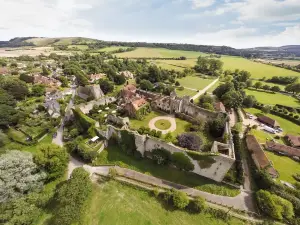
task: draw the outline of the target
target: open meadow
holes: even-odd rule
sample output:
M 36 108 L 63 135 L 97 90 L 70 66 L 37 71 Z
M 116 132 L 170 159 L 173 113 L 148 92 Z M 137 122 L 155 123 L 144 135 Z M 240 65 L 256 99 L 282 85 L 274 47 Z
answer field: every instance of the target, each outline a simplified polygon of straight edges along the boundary
M 281 68 L 256 62 L 246 59 L 240 57 L 226 56 L 222 56 L 220 60 L 224 62 L 224 70 L 228 69 L 230 70 L 234 70 L 236 69 L 249 71 L 252 75 L 251 78 L 259 79 L 265 77 L 268 79 L 274 76 L 299 76 L 300 78 L 300 73 L 299 73 L 289 70 Z
M 261 90 L 247 89 L 245 90 L 247 95 L 251 95 L 255 96 L 258 102 L 261 103 L 269 105 L 274 105 L 279 104 L 292 107 L 300 107 L 300 101 L 295 98 L 291 96 L 286 95 L 279 93 L 277 93 L 265 92 Z
M 101 182 L 98 184 L 93 186 L 93 195 L 91 204 L 88 208 L 88 212 L 85 216 L 84 220 L 84 224 L 89 225 L 105 224 L 106 225 L 160 225 L 164 224 L 173 225 L 199 225 L 204 224 L 214 225 L 233 224 L 231 225 L 243 224 L 243 222 L 236 219 L 232 219 L 226 223 L 220 219 L 216 219 L 209 214 L 199 213 L 201 214 L 192 214 L 184 211 L 171 209 L 165 206 L 153 197 L 151 196 L 149 192 L 137 189 L 120 183 L 116 181 L 108 181 L 106 182 Z
M 201 90 L 205 88 L 207 86 L 215 80 L 213 79 L 206 79 L 196 76 L 188 76 L 180 79 L 176 79 L 179 81 L 180 85 L 184 87 L 193 89 L 197 90 Z
M 188 58 L 197 58 L 201 55 L 204 55 L 204 53 L 191 51 L 172 50 L 161 48 L 152 48 L 140 47 L 136 49 L 137 50 L 121 53 L 114 54 L 118 57 L 123 58 L 171 58 L 175 58 L 179 57 L 184 56 Z

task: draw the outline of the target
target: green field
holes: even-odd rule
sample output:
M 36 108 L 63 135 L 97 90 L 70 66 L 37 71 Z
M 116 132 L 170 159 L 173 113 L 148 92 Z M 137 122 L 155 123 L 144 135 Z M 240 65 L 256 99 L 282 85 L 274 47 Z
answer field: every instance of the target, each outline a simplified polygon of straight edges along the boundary
M 30 42 L 36 45 L 37 46 L 45 46 L 53 44 L 56 45 L 72 45 L 73 40 L 74 41 L 81 42 L 88 42 L 90 43 L 95 41 L 95 40 L 87 38 L 71 37 L 66 37 L 62 38 L 34 38 L 26 40 L 26 42 Z
M 188 76 L 180 79 L 176 79 L 179 81 L 180 85 L 186 87 L 198 90 L 202 90 L 203 89 L 215 80 L 213 79 L 206 79 L 196 76 Z
M 265 151 L 270 161 L 272 161 L 273 164 L 275 168 L 279 173 L 280 175 L 278 179 L 283 180 L 288 182 L 293 183 L 296 181 L 292 176 L 293 175 L 296 173 L 299 173 L 300 169 L 300 163 L 297 162 L 288 157 L 284 156 L 280 156 L 275 154 L 271 152 Z
M 295 98 L 283 94 L 277 93 L 272 93 L 266 92 L 259 90 L 250 89 L 246 89 L 246 94 L 255 96 L 258 102 L 261 103 L 269 105 L 274 105 L 279 104 L 287 106 L 295 107 L 299 107 L 300 105 L 300 101 Z
M 296 134 L 294 135 L 300 134 L 300 130 L 298 125 L 285 119 L 278 116 L 277 116 L 270 114 L 266 114 L 264 113 L 260 110 L 253 108 L 249 108 L 251 109 L 245 109 L 245 111 L 254 115 L 261 114 L 263 114 L 269 117 L 274 119 L 278 122 L 280 126 L 283 130 L 284 134 Z
M 121 49 L 125 49 L 128 47 L 120 46 L 112 46 L 108 47 L 102 48 L 97 51 L 102 52 L 109 52 L 119 50 L 121 47 Z
M 201 55 L 203 55 L 205 54 L 200 52 L 186 51 L 176 50 L 172 50 L 161 48 L 150 48 L 140 47 L 133 51 L 121 53 L 114 54 L 118 57 L 135 58 L 170 58 L 184 56 L 188 58 L 197 58 Z
M 189 96 L 191 97 L 197 94 L 197 91 L 192 90 L 185 88 L 183 89 L 185 90 L 179 90 L 177 87 L 176 92 L 177 96 L 181 97 L 185 96 Z
M 223 225 L 230 224 L 232 225 L 243 224 L 242 221 L 235 219 L 225 222 L 219 219 L 215 219 L 211 215 L 202 213 L 200 214 L 193 214 L 178 210 L 171 210 L 165 207 L 154 197 L 150 196 L 149 192 L 133 188 L 115 181 L 109 181 L 107 182 L 103 182 L 93 186 L 93 193 L 92 201 L 88 209 L 84 219 L 84 224 L 89 225 L 166 225 L 164 224 L 173 225 Z
M 254 62 L 250 60 L 239 57 L 227 56 L 222 56 L 221 60 L 224 62 L 224 70 L 228 69 L 230 70 L 234 70 L 236 69 L 249 71 L 252 75 L 252 78 L 259 79 L 264 77 L 269 78 L 273 77 L 274 76 L 300 76 L 300 73 L 299 73 L 289 70 L 281 68 L 256 62 Z
M 175 168 L 156 164 L 152 161 L 147 159 L 137 159 L 133 156 L 131 156 L 122 151 L 119 146 L 110 144 L 108 148 L 103 150 L 97 158 L 93 162 L 93 166 L 102 165 L 113 164 L 122 167 L 130 169 L 135 170 L 142 173 L 146 173 L 159 178 L 167 180 L 184 185 L 198 189 L 203 191 L 225 196 L 234 196 L 239 195 L 240 191 L 221 183 L 216 182 L 212 180 L 193 173 L 182 171 Z
M 285 85 L 282 85 L 273 83 L 267 82 L 256 80 L 252 80 L 253 86 L 256 82 L 260 82 L 264 85 L 269 85 L 271 87 L 276 86 L 280 87 L 281 90 L 284 90 L 285 89 Z
M 253 128 L 250 132 L 250 134 L 254 135 L 258 141 L 259 143 L 263 143 L 265 144 L 267 140 L 271 140 L 275 138 L 276 135 L 266 132 L 262 130 L 254 129 Z M 276 139 L 276 141 L 283 144 L 283 140 L 281 139 Z
M 182 60 L 152 60 L 151 62 L 157 65 L 158 66 L 162 67 L 162 68 L 171 70 L 173 69 L 178 71 L 182 71 L 186 68 L 190 68 L 194 66 L 195 66 L 196 62 L 196 58 L 190 58 L 192 59 Z

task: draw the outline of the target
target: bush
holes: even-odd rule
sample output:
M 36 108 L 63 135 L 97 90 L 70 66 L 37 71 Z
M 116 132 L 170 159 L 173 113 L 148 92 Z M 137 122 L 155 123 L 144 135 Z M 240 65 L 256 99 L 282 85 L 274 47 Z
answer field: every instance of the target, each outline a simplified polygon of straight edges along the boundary
M 111 178 L 115 178 L 118 174 L 117 170 L 114 168 L 109 168 L 109 175 Z
M 160 165 L 161 164 L 166 165 L 170 163 L 171 159 L 171 153 L 165 149 L 161 148 L 162 149 L 154 149 L 152 152 L 152 158 L 156 163 Z
M 174 190 L 172 195 L 172 199 L 174 207 L 178 208 L 179 209 L 183 209 L 188 206 L 189 202 L 189 199 L 186 193 L 179 191 Z
M 226 119 L 222 116 L 218 116 L 216 119 L 209 121 L 208 120 L 208 125 L 209 131 L 212 136 L 216 138 L 218 138 L 222 136 L 225 128 Z
M 199 196 L 197 197 L 193 200 L 191 200 L 188 206 L 189 210 L 193 212 L 199 213 L 204 210 L 205 210 L 206 206 L 206 204 L 205 199 Z
M 194 170 L 194 166 L 192 162 L 190 161 L 189 157 L 187 157 L 184 153 L 180 152 L 176 152 L 172 154 L 171 159 L 172 163 L 179 169 L 181 170 L 190 171 Z
M 189 149 L 190 150 L 199 150 L 201 145 L 203 144 L 203 142 L 199 136 L 193 133 L 184 133 L 178 136 L 177 135 L 178 144 L 180 147 Z

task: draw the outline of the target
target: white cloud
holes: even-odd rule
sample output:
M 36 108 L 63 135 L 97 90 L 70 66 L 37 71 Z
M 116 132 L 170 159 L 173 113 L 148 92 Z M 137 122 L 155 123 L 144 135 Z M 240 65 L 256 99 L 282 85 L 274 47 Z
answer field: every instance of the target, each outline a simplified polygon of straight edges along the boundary
M 213 11 L 215 15 L 220 15 L 224 14 L 228 12 L 234 12 L 238 13 L 238 20 L 243 21 L 269 22 L 283 21 L 296 20 L 300 18 L 300 1 L 298 0 L 244 0 L 240 2 L 228 2 Z
M 193 6 L 194 9 L 201 8 L 205 8 L 210 6 L 214 4 L 215 2 L 215 0 L 188 0 L 192 2 Z
M 202 44 L 217 45 L 226 45 L 238 48 L 243 48 L 265 46 L 280 46 L 290 44 L 290 45 L 295 44 L 299 44 L 300 36 L 300 23 L 298 25 L 286 28 L 282 31 L 274 34 L 269 34 L 261 35 L 257 33 L 258 31 L 254 28 L 249 28 L 243 27 L 232 29 L 226 29 L 215 32 L 205 33 L 198 33 L 195 38 L 188 40 L 194 43 Z

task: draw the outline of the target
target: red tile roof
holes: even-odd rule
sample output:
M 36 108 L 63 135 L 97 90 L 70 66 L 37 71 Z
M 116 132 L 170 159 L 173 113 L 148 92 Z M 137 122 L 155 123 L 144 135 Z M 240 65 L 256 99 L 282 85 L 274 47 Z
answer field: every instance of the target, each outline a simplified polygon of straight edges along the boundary
M 277 178 L 278 174 L 274 168 L 272 166 L 269 160 L 263 150 L 261 146 L 258 142 L 254 135 L 247 135 L 246 140 L 247 147 L 250 152 L 254 162 L 259 169 L 267 169 L 268 173 L 272 176 Z
M 269 117 L 265 116 L 260 116 L 256 119 L 259 119 L 257 120 L 267 125 L 274 127 L 277 125 L 277 122 L 273 119 Z
M 140 107 L 141 107 L 147 103 L 147 102 L 144 98 L 140 98 L 140 99 L 133 101 L 132 104 L 137 111 Z
M 225 106 L 224 106 L 222 102 L 219 102 L 215 103 L 215 109 L 220 112 L 226 112 Z
M 295 156 L 300 157 L 300 150 L 296 148 L 291 147 L 286 145 L 281 144 L 271 141 L 267 142 L 266 145 L 267 149 L 272 151 L 284 153 L 289 156 Z
M 286 137 L 290 144 L 294 147 L 300 147 L 300 136 L 288 135 L 290 134 L 286 135 Z
M 122 89 L 124 90 L 134 92 L 136 92 L 137 89 L 135 85 L 130 84 L 126 86 Z

